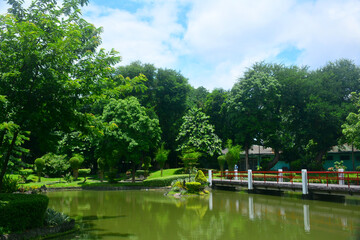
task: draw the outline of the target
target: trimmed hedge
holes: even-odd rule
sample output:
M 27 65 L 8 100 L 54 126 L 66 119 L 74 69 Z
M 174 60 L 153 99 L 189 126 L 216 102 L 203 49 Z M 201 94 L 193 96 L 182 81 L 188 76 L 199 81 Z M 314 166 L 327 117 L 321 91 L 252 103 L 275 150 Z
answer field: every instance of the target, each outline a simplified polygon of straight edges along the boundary
M 143 181 L 145 187 L 146 186 L 161 187 L 170 186 L 173 181 L 179 179 L 184 179 L 189 178 L 189 175 L 184 174 L 182 175 L 176 175 L 164 177 L 149 179 L 147 179 Z
M 197 193 L 201 190 L 202 187 L 200 182 L 186 182 L 186 188 L 187 188 L 189 193 Z
M 19 231 L 23 231 L 27 229 L 37 228 L 42 226 L 44 222 L 45 211 L 46 211 L 48 205 L 49 199 L 47 196 L 38 194 L 0 194 L 0 228 L 2 228 L 6 231 L 15 232 Z
M 91 172 L 91 169 L 89 168 L 87 169 L 79 169 L 78 172 L 79 176 L 84 177 L 88 176 Z

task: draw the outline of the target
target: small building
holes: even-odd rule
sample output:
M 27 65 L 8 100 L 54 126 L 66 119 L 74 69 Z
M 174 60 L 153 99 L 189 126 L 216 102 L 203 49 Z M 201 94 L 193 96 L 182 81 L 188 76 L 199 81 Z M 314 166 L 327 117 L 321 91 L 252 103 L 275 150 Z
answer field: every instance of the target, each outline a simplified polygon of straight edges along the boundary
M 327 154 L 326 160 L 325 161 L 323 165 L 325 170 L 326 170 L 331 167 L 334 167 L 335 162 L 338 162 L 343 161 L 344 166 L 346 166 L 346 170 L 349 171 L 355 171 L 357 166 L 360 166 L 360 151 L 357 149 L 347 144 L 345 144 L 341 146 L 334 146 Z M 355 170 L 354 168 L 353 166 L 355 166 Z

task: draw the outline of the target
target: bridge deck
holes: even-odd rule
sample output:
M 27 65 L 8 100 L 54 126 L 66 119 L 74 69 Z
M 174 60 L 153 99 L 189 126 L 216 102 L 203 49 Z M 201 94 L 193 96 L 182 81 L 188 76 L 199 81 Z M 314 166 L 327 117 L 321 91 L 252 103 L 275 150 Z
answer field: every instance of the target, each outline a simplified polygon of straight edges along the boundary
M 347 194 L 354 195 L 352 194 L 360 195 L 360 185 L 347 185 L 331 184 L 309 183 L 308 186 L 309 192 L 319 192 L 331 194 Z M 253 181 L 253 185 L 254 189 L 267 189 L 283 191 L 282 190 L 302 191 L 302 184 L 298 182 L 276 182 L 266 181 L 268 182 L 260 181 Z M 212 182 L 213 186 L 234 186 L 232 187 L 240 186 L 247 187 L 249 183 L 245 180 L 240 181 L 240 180 L 217 179 L 213 179 Z

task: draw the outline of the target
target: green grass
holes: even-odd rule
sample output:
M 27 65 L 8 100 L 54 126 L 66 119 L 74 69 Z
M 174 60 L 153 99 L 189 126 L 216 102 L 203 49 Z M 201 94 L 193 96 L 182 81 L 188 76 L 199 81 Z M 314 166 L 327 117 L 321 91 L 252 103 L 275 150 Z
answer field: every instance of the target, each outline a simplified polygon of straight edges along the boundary
M 171 176 L 176 174 L 174 173 L 182 168 L 175 168 L 171 169 L 164 169 L 163 172 L 163 177 L 166 177 Z M 151 173 L 150 172 L 150 176 L 146 179 L 160 178 L 161 176 L 161 171 L 159 170 Z

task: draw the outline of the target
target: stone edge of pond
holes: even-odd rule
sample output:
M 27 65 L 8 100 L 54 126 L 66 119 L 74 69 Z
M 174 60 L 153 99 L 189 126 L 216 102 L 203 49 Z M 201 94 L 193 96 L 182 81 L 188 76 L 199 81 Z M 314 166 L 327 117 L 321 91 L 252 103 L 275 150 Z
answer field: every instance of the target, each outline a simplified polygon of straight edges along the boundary
M 34 229 L 26 230 L 25 232 L 19 233 L 8 234 L 4 235 L 0 235 L 0 240 L 13 240 L 32 239 L 36 239 L 40 237 L 51 237 L 52 235 L 56 235 L 60 234 L 61 235 L 71 231 L 75 229 L 75 220 L 71 218 L 71 221 L 57 226 L 51 227 L 43 227 Z

